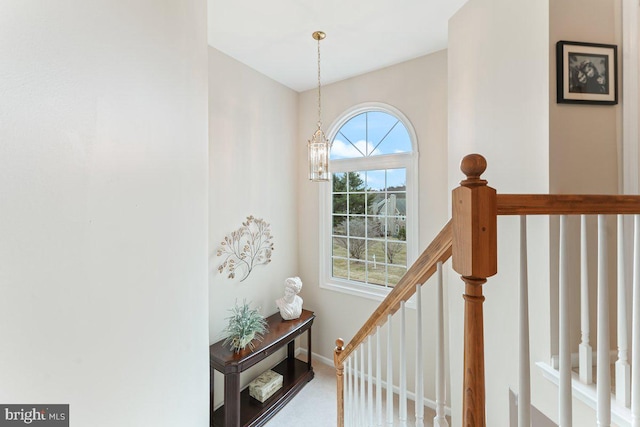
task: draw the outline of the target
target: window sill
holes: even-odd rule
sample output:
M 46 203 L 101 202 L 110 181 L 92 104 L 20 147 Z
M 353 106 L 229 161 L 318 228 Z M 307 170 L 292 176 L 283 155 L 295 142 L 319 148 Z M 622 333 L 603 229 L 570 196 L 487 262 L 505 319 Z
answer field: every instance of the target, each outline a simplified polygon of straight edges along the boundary
M 393 288 L 367 284 L 363 284 L 332 279 L 334 280 L 321 280 L 320 284 L 320 288 L 329 290 L 345 294 L 352 295 L 380 302 L 384 300 Z M 415 299 L 416 298 L 412 297 L 406 302 L 406 307 L 414 309 L 416 308 Z

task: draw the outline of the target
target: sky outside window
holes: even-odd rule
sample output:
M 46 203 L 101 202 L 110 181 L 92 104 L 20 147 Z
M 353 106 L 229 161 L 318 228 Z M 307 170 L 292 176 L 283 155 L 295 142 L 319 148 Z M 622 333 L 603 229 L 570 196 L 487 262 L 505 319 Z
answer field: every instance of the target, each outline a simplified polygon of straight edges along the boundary
M 397 118 L 387 113 L 374 111 L 362 113 L 352 118 L 345 123 L 334 138 L 331 153 L 332 160 L 409 152 L 411 151 L 411 141 L 407 129 Z

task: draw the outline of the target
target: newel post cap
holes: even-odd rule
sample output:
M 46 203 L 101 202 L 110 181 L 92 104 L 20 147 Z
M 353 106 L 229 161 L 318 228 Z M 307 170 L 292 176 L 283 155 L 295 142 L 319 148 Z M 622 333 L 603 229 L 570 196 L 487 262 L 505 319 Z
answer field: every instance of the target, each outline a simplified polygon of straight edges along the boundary
M 342 369 L 342 364 L 341 355 L 344 349 L 344 341 L 341 337 L 336 340 L 336 346 L 334 350 L 334 363 L 337 369 Z
M 480 179 L 480 176 L 486 171 L 487 165 L 486 159 L 481 154 L 468 154 L 462 160 L 460 166 L 460 170 L 464 173 L 467 178 L 459 183 L 464 186 L 486 185 L 488 181 Z

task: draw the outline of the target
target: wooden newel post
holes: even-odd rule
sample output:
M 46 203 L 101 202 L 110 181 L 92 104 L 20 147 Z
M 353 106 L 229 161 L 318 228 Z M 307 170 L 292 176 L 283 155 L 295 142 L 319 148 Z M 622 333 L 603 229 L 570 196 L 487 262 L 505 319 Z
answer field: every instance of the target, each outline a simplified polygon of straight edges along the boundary
M 344 370 L 343 361 L 339 358 L 344 348 L 344 340 L 340 338 L 336 340 L 336 347 L 334 351 L 334 364 L 336 368 L 337 392 L 337 427 L 344 427 Z
M 452 253 L 452 268 L 461 275 L 465 285 L 464 352 L 463 427 L 486 427 L 485 409 L 484 347 L 483 330 L 483 301 L 482 286 L 488 277 L 497 274 L 497 210 L 495 189 L 487 186 L 487 181 L 479 178 L 487 166 L 486 160 L 480 154 L 470 154 L 461 161 L 461 170 L 467 177 L 452 193 L 453 230 Z

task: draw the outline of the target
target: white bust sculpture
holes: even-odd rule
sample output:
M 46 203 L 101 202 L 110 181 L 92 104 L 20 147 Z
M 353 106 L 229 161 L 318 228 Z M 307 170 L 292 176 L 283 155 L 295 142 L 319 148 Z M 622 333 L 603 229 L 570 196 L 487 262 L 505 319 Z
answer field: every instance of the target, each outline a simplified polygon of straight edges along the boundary
M 303 301 L 302 298 L 297 295 L 300 291 L 302 287 L 302 283 L 299 277 L 292 277 L 285 280 L 285 293 L 283 297 L 276 300 L 276 303 L 283 319 L 287 320 L 291 320 L 299 318 L 301 314 Z

